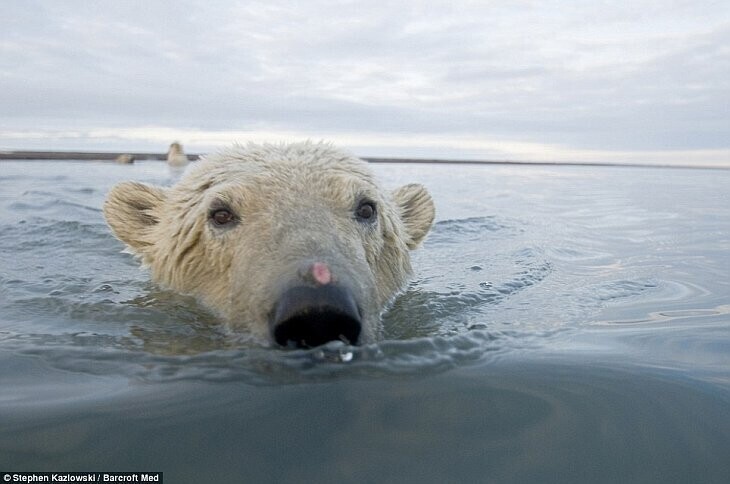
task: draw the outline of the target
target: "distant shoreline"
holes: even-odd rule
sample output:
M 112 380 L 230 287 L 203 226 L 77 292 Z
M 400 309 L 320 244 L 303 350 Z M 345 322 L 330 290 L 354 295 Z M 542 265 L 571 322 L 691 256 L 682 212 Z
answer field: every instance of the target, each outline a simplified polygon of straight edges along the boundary
M 728 170 L 730 166 L 710 165 L 633 163 L 588 162 L 566 161 L 525 161 L 503 160 L 477 160 L 421 159 L 381 157 L 360 157 L 369 163 L 395 164 L 450 164 L 473 165 L 501 165 L 552 166 L 624 167 L 647 168 L 719 169 Z M 166 161 L 167 153 L 103 152 L 67 151 L 0 150 L 0 161 L 91 161 L 114 162 L 120 157 L 130 155 L 135 161 Z M 197 161 L 202 154 L 186 154 L 189 161 Z
M 90 161 L 114 161 L 122 155 L 131 155 L 136 160 L 143 160 L 164 161 L 168 158 L 166 153 L 146 153 L 124 152 L 92 152 L 70 151 L 39 151 L 21 150 L 15 151 L 5 150 L 0 152 L 0 160 L 33 161 L 73 160 Z M 196 154 L 189 154 L 185 156 L 191 161 L 197 160 L 200 156 Z

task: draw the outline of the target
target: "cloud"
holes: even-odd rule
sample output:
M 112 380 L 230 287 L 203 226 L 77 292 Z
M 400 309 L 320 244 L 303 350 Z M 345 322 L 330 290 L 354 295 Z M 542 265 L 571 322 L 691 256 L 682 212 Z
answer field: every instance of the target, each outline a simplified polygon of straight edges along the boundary
M 107 129 L 132 131 L 145 126 L 165 127 L 179 133 L 258 133 L 326 134 L 351 140 L 366 150 L 368 141 L 401 153 L 492 153 L 517 158 L 526 155 L 517 146 L 561 147 L 563 154 L 651 152 L 717 153 L 730 148 L 730 85 L 730 7 L 718 2 L 648 1 L 614 4 L 548 1 L 494 2 L 304 2 L 210 2 L 205 9 L 191 2 L 9 2 L 0 5 L 0 14 L 9 21 L 0 36 L 0 129 L 0 140 L 19 140 L 6 133 L 45 132 L 47 141 L 62 132 L 89 133 Z M 476 150 L 466 140 L 489 140 L 489 144 Z M 145 139 L 125 138 L 126 142 L 145 144 Z M 80 135 L 75 142 L 98 142 Z M 414 146 L 413 139 L 424 140 L 424 147 Z M 398 147 L 382 141 L 400 139 Z M 439 147 L 426 140 L 441 140 Z

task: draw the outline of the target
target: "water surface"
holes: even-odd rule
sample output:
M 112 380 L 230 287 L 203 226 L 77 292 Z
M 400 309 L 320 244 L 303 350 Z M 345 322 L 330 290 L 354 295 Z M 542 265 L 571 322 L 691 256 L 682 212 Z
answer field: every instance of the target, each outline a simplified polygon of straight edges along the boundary
M 254 346 L 242 335 L 230 335 L 193 299 L 156 288 L 104 225 L 100 207 L 110 186 L 123 179 L 170 185 L 176 176 L 162 163 L 144 162 L 129 166 L 82 162 L 1 162 L 0 177 L 0 470 L 161 470 L 170 482 L 730 482 L 730 237 L 730 171 L 710 170 L 587 167 L 374 165 L 388 188 L 415 181 L 427 184 L 437 204 L 437 223 L 423 247 L 414 253 L 415 279 L 385 317 L 385 341 L 360 348 L 331 347 L 306 351 L 284 351 Z

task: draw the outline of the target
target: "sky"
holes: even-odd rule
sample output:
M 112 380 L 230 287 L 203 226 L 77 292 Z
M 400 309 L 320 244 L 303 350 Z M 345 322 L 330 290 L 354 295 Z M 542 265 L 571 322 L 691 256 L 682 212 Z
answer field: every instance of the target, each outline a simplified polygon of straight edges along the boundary
M 233 143 L 326 140 L 362 156 L 528 161 L 575 161 L 709 165 L 730 165 L 730 4 L 727 0 L 547 1 L 293 1 L 61 1 L 1 0 L 0 9 L 0 150 L 27 149 L 165 152 L 172 141 L 181 141 L 187 152 L 206 152 Z

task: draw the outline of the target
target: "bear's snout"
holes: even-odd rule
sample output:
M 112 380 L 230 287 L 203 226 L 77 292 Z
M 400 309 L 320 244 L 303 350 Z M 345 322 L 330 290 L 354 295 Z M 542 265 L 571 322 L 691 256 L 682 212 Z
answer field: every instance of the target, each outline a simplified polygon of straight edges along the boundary
M 342 341 L 348 344 L 357 344 L 362 327 L 360 311 L 351 291 L 342 285 L 326 284 L 315 286 L 304 285 L 292 287 L 284 291 L 275 305 L 271 325 L 271 333 L 274 341 L 283 347 L 311 348 L 333 341 Z

